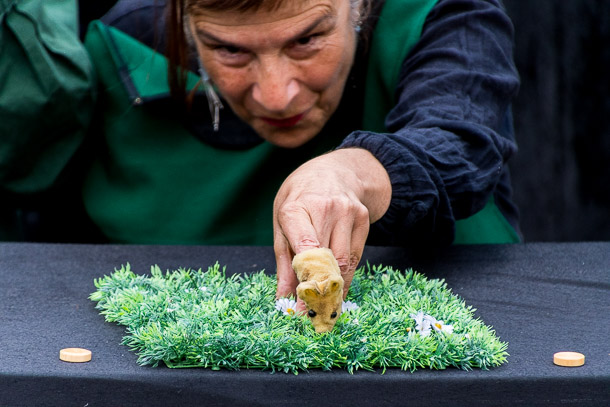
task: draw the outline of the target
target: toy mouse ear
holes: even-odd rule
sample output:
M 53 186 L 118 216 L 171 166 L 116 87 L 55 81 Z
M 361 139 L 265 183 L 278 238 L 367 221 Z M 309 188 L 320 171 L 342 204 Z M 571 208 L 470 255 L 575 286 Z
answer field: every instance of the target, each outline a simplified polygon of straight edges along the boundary
M 297 287 L 297 293 L 298 297 L 302 299 L 306 303 L 311 300 L 317 298 L 320 294 L 316 285 L 314 281 L 307 281 L 300 283 Z
M 331 277 L 329 283 L 329 289 L 331 293 L 335 293 L 343 290 L 344 280 L 340 277 Z

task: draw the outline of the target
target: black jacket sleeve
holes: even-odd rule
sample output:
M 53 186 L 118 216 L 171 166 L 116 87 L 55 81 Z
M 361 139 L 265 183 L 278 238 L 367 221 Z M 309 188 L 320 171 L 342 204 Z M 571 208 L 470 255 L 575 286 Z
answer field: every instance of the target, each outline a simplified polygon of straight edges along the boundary
M 392 200 L 389 209 L 382 219 L 372 225 L 369 243 L 393 245 L 422 245 L 443 246 L 453 242 L 456 220 L 468 217 L 482 208 L 493 194 L 497 205 L 517 230 L 517 211 L 510 199 L 510 184 L 506 162 L 516 150 L 509 107 L 519 88 L 519 77 L 513 61 L 513 27 L 500 2 L 495 0 L 440 0 L 427 17 L 421 38 L 403 62 L 397 93 L 397 103 L 386 118 L 387 134 L 357 131 L 349 135 L 340 147 L 362 147 L 372 152 L 387 169 L 392 183 Z

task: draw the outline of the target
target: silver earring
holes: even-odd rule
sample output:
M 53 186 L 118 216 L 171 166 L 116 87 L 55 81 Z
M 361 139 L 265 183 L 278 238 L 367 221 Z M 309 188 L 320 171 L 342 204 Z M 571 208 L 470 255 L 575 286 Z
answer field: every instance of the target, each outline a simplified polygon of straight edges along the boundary
M 199 67 L 198 70 L 200 75 L 203 82 L 204 88 L 208 102 L 210 113 L 212 117 L 213 121 L 213 128 L 216 133 L 219 129 L 219 110 L 224 108 L 224 107 L 220 99 L 216 93 L 211 82 L 210 78 L 208 74 L 203 67 L 200 59 L 198 59 L 198 63 Z
M 216 133 L 219 129 L 219 110 L 224 108 L 223 104 L 214 89 L 209 76 L 203 66 L 201 59 L 197 56 L 198 69 L 204 88 L 209 107 L 210 112 L 213 122 L 213 128 Z M 187 43 L 192 50 L 196 50 L 196 46 L 191 32 L 186 21 L 184 21 L 184 30 Z

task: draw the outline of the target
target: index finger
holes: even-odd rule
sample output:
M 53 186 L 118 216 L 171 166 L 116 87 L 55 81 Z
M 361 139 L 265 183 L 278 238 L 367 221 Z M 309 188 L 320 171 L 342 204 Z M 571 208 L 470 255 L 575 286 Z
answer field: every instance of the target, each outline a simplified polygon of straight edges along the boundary
M 275 242 L 279 242 L 284 241 L 289 247 L 293 254 L 297 254 L 308 249 L 321 247 L 321 242 L 319 241 L 318 234 L 312 223 L 311 217 L 305 208 L 294 205 L 285 205 L 282 209 L 277 212 L 274 227 Z
M 276 298 L 286 297 L 292 295 L 296 298 L 296 288 L 299 283 L 295 272 L 292 267 L 292 262 L 293 254 L 289 246 L 282 236 L 276 238 L 274 245 L 274 247 L 277 269 L 276 268 L 277 285 Z
M 274 213 L 274 250 L 276 259 L 277 271 L 277 279 L 278 283 L 276 295 L 277 297 L 292 295 L 296 296 L 296 288 L 299 282 L 295 272 L 292 267 L 292 260 L 295 254 L 299 253 L 307 249 L 319 247 L 319 243 L 309 216 L 304 209 L 294 205 L 292 205 Z M 291 244 L 291 239 L 296 242 Z M 283 227 L 288 224 L 291 227 Z

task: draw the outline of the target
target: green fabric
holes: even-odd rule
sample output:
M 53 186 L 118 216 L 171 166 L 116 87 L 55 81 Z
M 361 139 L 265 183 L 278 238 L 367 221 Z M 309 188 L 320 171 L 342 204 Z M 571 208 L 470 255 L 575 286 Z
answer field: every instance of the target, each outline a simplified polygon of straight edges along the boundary
M 81 143 L 92 118 L 95 100 L 95 82 L 94 71 L 86 51 L 78 36 L 76 0 L 41 1 L 37 0 L 0 0 L 0 137 L 0 184 L 2 188 L 15 193 L 30 193 L 42 190 L 51 186 Z
M 299 165 L 317 153 L 326 151 L 340 140 L 322 140 L 316 145 L 296 151 L 281 149 L 265 142 L 246 150 L 228 150 L 213 147 L 199 141 L 186 129 L 181 127 L 173 112 L 155 108 L 154 96 L 167 96 L 169 91 L 167 80 L 167 61 L 163 56 L 118 30 L 96 21 L 90 25 L 85 42 L 97 69 L 102 91 L 103 133 L 105 150 L 93 164 L 83 190 L 84 203 L 91 218 L 111 240 L 119 242 L 180 244 L 228 244 L 271 245 L 273 241 L 272 206 L 275 195 L 283 180 Z M 192 74 L 189 80 L 192 86 L 199 78 Z
M 471 217 L 457 221 L 454 242 L 454 244 L 489 244 L 520 243 L 520 238 L 514 229 L 506 219 L 495 204 L 493 195 L 489 200 L 484 208 Z
M 396 102 L 395 90 L 397 85 L 402 61 L 419 39 L 426 17 L 438 0 L 386 0 L 375 28 L 371 44 L 365 89 L 365 107 L 363 121 L 363 128 L 370 131 L 381 132 L 386 131 L 384 119 Z
M 404 59 L 420 37 L 426 17 L 438 0 L 386 0 L 374 33 L 367 74 L 363 126 L 366 131 L 386 132 L 385 118 L 396 102 L 395 90 L 397 85 L 401 66 Z M 516 243 L 520 241 L 518 234 L 501 213 L 495 204 L 492 196 L 484 208 L 469 218 L 456 221 L 456 232 L 453 244 L 510 243 Z

